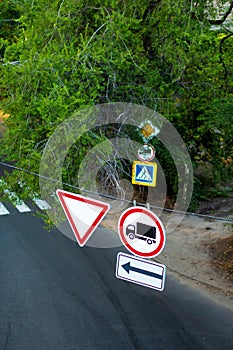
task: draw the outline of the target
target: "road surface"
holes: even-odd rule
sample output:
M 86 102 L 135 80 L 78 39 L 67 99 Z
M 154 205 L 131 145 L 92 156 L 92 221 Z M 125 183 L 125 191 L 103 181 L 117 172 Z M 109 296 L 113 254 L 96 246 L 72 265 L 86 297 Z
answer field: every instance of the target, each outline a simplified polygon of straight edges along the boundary
M 20 213 L 10 207 L 10 215 L 0 216 L 0 350 L 7 350 L 110 350 L 131 350 L 190 350 L 195 349 L 220 350 L 233 350 L 233 312 L 214 303 L 190 288 L 181 284 L 168 274 L 164 293 L 117 279 L 115 275 L 116 256 L 119 251 L 125 252 L 123 248 L 101 249 L 86 247 L 80 248 L 77 243 L 60 234 L 58 230 L 47 232 L 41 219 L 29 213 Z M 98 234 L 97 230 L 93 235 Z

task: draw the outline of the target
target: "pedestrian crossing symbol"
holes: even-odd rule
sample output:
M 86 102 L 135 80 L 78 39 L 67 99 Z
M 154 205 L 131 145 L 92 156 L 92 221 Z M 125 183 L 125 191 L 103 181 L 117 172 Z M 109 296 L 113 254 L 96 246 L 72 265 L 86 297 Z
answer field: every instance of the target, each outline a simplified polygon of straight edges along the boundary
M 132 183 L 135 184 L 147 186 L 151 186 L 155 187 L 156 185 L 157 165 L 157 163 L 134 161 L 133 163 L 132 172 Z
M 139 168 L 140 172 L 139 173 L 136 177 L 137 182 L 138 180 L 147 181 L 151 182 L 152 180 L 150 173 L 147 167 L 145 166 L 144 165 L 142 169 Z

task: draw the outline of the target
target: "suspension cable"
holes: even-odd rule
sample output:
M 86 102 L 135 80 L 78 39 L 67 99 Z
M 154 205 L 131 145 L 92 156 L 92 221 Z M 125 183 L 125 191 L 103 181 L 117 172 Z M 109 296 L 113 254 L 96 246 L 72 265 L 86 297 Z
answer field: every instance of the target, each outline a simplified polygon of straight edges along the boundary
M 63 185 L 88 194 L 98 195 L 107 199 L 109 199 L 124 202 L 131 204 L 133 204 L 133 201 L 131 200 L 124 199 L 109 195 L 93 191 L 88 190 L 74 185 L 69 184 L 59 180 L 53 179 L 49 177 L 44 176 L 26 169 L 15 166 L 4 162 L 0 161 L 0 165 L 29 174 L 53 182 Z M 193 212 L 189 212 L 172 209 L 164 208 L 158 206 L 150 205 L 151 208 L 165 211 L 166 212 L 175 213 L 188 216 L 192 216 L 211 219 L 217 220 L 229 223 L 233 223 L 233 218 L 225 218 L 216 216 L 197 213 Z M 147 204 L 140 203 L 141 206 L 147 206 Z

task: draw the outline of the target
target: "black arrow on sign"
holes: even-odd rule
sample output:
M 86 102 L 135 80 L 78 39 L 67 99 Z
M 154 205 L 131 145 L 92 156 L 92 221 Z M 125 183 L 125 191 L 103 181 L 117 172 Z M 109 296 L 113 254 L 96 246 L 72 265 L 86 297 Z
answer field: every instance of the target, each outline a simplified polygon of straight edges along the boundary
M 122 265 L 122 266 L 129 275 L 130 270 L 131 271 L 132 271 L 142 274 L 162 280 L 163 278 L 164 277 L 160 275 L 152 272 L 150 271 L 145 270 L 131 266 L 130 263 L 130 262 L 127 263 Z

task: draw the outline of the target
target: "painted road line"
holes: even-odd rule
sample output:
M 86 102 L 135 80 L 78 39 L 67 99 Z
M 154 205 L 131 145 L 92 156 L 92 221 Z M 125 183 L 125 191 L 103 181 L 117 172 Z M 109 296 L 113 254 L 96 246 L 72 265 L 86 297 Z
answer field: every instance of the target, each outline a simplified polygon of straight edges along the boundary
M 18 196 L 17 194 L 13 192 L 8 189 L 4 189 L 3 192 L 7 195 L 9 199 L 13 204 L 19 212 L 30 212 L 31 210 Z M 7 184 L 3 178 L 1 179 L 0 180 L 0 185 L 4 186 L 5 188 L 7 185 Z
M 31 210 L 17 195 L 16 193 L 10 191 L 10 190 L 7 189 L 3 191 L 5 192 L 3 193 L 7 194 L 8 197 L 19 212 L 23 213 L 24 212 L 30 212 Z
M 24 212 L 30 212 L 31 210 L 23 201 L 19 201 L 21 202 L 17 204 L 15 203 L 13 203 L 19 212 L 23 213 Z
M 46 201 L 39 198 L 38 194 L 35 193 L 32 199 L 35 204 L 42 210 L 47 210 L 52 208 L 50 206 Z M 24 184 L 23 183 L 19 181 L 18 183 L 20 187 L 25 189 L 29 191 L 30 194 L 29 187 Z
M 42 210 L 46 210 L 51 209 L 50 205 L 44 200 L 34 197 L 33 200 L 34 203 Z
M 0 215 L 5 215 L 10 214 L 10 213 L 2 203 L 0 201 Z
M 6 188 L 2 191 L 8 196 L 9 199 L 19 212 L 30 212 L 31 210 L 18 196 L 17 194 L 13 192 L 8 189 L 6 189 L 7 185 L 6 181 L 2 178 L 0 180 L 0 185 L 5 187 Z M 37 197 L 39 196 L 35 194 L 32 200 L 40 209 L 45 210 L 51 209 L 50 205 L 44 200 L 43 200 Z M 22 188 L 25 186 L 20 182 L 18 182 L 19 186 Z M 3 208 L 1 212 L 6 213 L 7 209 L 5 211 Z M 25 188 L 28 189 L 28 187 Z

